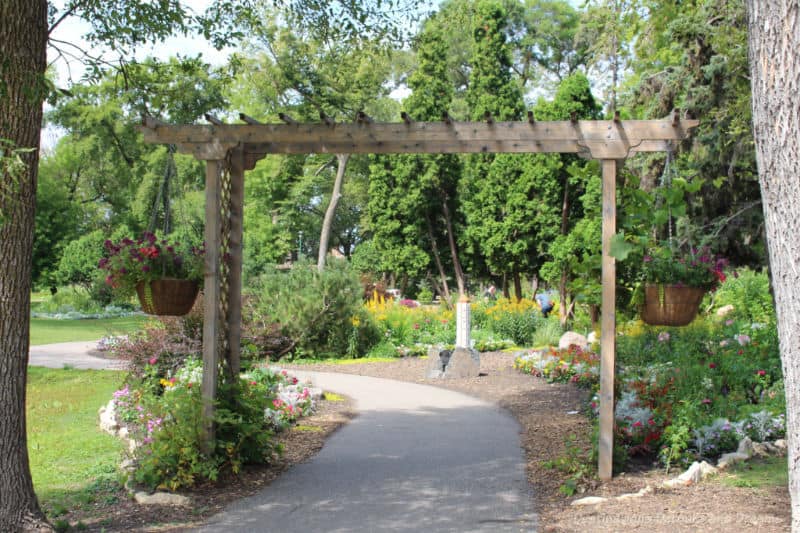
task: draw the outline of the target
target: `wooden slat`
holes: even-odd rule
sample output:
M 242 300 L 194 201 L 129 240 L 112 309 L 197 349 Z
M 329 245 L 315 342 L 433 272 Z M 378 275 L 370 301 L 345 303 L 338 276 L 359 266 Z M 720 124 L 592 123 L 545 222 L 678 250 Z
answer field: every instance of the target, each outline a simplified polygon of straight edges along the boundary
M 229 363 L 232 376 L 236 379 L 240 370 L 242 297 L 242 285 L 243 249 L 242 251 L 243 231 L 244 177 L 244 154 L 240 147 L 232 152 L 230 175 L 231 182 L 230 201 L 230 226 L 229 247 L 230 261 L 229 265 L 228 302 L 228 329 Z
M 601 339 L 599 441 L 599 457 L 598 472 L 600 479 L 607 480 L 612 478 L 614 408 L 615 337 L 615 286 L 616 282 L 615 259 L 610 255 L 612 238 L 616 231 L 616 160 L 602 160 L 602 167 L 602 298 Z
M 222 160 L 208 160 L 206 166 L 205 249 L 205 265 L 203 298 L 204 306 L 203 351 L 203 373 L 202 386 L 204 445 L 209 452 L 214 439 L 213 419 L 218 377 L 217 373 L 219 352 L 220 312 L 219 308 L 220 294 L 220 255 L 221 233 L 220 196 L 220 183 L 219 176 Z
M 631 146 L 647 140 L 679 140 L 685 138 L 688 130 L 699 123 L 695 120 L 683 120 L 675 127 L 670 120 L 652 120 L 648 121 L 610 121 L 494 122 L 490 124 L 483 122 L 443 122 L 308 124 L 275 124 L 253 125 L 248 124 L 159 126 L 146 125 L 141 128 L 147 142 L 170 144 L 223 143 L 270 143 L 274 144 L 321 143 L 367 143 L 376 144 L 392 142 L 408 145 L 422 145 L 432 142 L 452 143 L 470 141 L 505 142 L 522 141 L 529 143 L 536 141 L 573 141 L 616 142 L 626 138 Z

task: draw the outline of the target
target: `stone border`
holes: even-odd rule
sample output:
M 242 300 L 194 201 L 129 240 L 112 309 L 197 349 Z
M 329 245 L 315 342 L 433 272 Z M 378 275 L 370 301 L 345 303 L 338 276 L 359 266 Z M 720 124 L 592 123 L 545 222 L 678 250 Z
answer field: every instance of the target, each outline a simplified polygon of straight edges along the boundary
M 786 454 L 787 444 L 783 438 L 772 442 L 765 442 L 755 443 L 747 436 L 740 441 L 736 452 L 728 453 L 721 456 L 715 467 L 705 461 L 692 463 L 690 467 L 678 477 L 662 482 L 662 488 L 673 489 L 700 483 L 708 476 L 727 469 L 730 465 L 756 457 L 766 457 Z M 582 498 L 571 502 L 571 506 L 597 505 L 610 501 L 619 501 L 640 498 L 653 492 L 652 486 L 648 485 L 636 493 L 624 494 L 611 498 L 592 496 Z

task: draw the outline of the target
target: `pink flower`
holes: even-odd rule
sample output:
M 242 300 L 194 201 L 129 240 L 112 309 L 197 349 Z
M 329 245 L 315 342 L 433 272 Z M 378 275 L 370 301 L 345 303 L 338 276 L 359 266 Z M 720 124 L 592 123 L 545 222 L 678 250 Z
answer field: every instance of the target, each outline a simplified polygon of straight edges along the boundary
M 766 371 L 764 370 L 758 370 L 757 373 L 758 376 L 764 376 L 766 375 Z
M 150 365 L 154 365 L 156 364 L 158 360 L 157 357 L 153 357 L 149 359 L 148 362 Z
M 708 398 L 704 398 L 701 402 L 702 404 L 707 405 L 712 403 L 712 400 Z
M 735 320 L 729 319 L 725 321 L 726 326 L 730 326 L 733 325 L 734 321 Z
M 252 381 L 251 380 L 250 385 L 255 386 L 258 384 L 257 381 Z
M 641 427 L 642 425 L 641 421 L 637 421 L 631 426 L 634 427 Z
M 666 331 L 664 331 L 658 334 L 658 341 L 661 342 L 665 342 L 669 341 L 670 337 L 670 333 Z

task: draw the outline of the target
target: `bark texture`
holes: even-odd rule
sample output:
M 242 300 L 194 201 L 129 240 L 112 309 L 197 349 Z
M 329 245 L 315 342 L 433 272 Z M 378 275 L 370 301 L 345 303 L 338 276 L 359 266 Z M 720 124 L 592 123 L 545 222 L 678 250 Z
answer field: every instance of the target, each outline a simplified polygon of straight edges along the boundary
M 0 223 L 0 531 L 51 531 L 38 505 L 30 474 L 26 435 L 25 400 L 29 338 L 30 295 L 36 183 L 43 98 L 45 94 L 43 79 L 46 66 L 47 14 L 47 0 L 3 0 L 0 4 L 0 120 L 0 138 L 9 142 L 12 148 L 29 150 L 20 153 L 26 169 L 11 175 L 5 166 L 0 166 L 0 209 L 2 216 Z
M 792 532 L 800 533 L 800 334 L 800 240 L 800 218 L 797 213 L 800 202 L 800 0 L 747 0 L 753 115 L 756 151 L 778 322 L 778 330 L 786 394 L 789 473 L 789 487 L 792 503 Z

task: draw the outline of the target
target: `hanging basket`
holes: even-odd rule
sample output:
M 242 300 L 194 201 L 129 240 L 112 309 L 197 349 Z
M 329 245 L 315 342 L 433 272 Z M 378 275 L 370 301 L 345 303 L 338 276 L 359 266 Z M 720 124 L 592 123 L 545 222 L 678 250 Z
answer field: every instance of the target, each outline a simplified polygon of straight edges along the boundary
M 645 302 L 641 309 L 641 317 L 644 322 L 650 325 L 671 326 L 684 326 L 689 324 L 696 316 L 701 302 L 706 292 L 705 288 L 671 285 L 646 285 L 645 290 Z
M 181 316 L 187 314 L 193 306 L 199 289 L 197 282 L 181 279 L 166 278 L 151 281 L 147 284 L 140 282 L 136 285 L 137 294 L 143 311 L 148 314 L 163 316 Z

